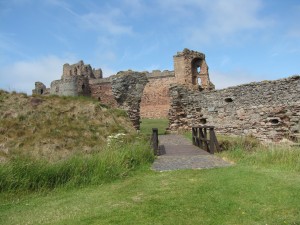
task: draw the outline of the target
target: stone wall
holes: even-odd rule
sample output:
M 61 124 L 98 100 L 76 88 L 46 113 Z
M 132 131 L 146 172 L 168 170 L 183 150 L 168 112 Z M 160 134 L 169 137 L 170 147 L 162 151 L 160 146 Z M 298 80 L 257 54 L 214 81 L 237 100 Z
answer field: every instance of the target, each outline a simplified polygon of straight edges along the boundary
M 50 89 L 49 88 L 45 88 L 47 87 L 41 82 L 35 82 L 35 89 L 32 90 L 32 93 L 38 95 L 44 95 L 42 94 L 46 95 L 50 93 Z
M 112 84 L 111 86 L 112 77 L 108 78 L 91 80 L 89 82 L 91 90 L 91 95 L 92 97 L 97 99 L 102 103 L 113 107 L 117 107 L 117 103 L 114 96 L 112 92 Z
M 100 69 L 91 69 L 93 68 L 89 65 L 91 64 L 84 64 L 84 62 L 82 60 L 77 63 L 70 65 L 67 63 L 63 65 L 63 71 L 62 78 L 67 78 L 75 76 L 83 76 L 93 79 L 98 78 L 96 79 L 102 78 L 102 70 Z
M 144 88 L 148 81 L 146 74 L 129 70 L 130 71 L 122 71 L 112 78 L 112 92 L 118 104 L 118 107 L 123 109 L 127 111 L 129 117 L 132 122 L 134 127 L 138 130 L 140 130 L 140 104 Z
M 289 138 L 300 132 L 299 124 L 300 116 L 300 76 L 294 76 L 289 78 L 273 81 L 266 81 L 241 85 L 220 90 L 205 92 L 201 92 L 189 89 L 180 85 L 174 85 L 170 88 L 171 104 L 171 108 L 169 112 L 169 118 L 170 122 L 169 129 L 174 131 L 180 129 L 189 129 L 193 125 L 205 124 L 216 126 L 217 133 L 243 135 L 252 135 L 263 141 L 278 141 L 284 138 Z
M 56 95 L 69 96 L 76 96 L 80 95 L 89 96 L 91 95 L 91 89 L 90 91 L 89 81 L 88 77 L 80 76 L 74 76 L 72 77 L 65 77 L 60 80 L 56 80 L 52 82 L 51 81 L 50 90 L 50 94 Z
M 146 85 L 143 94 L 141 102 L 141 117 L 144 118 L 167 118 L 169 109 L 170 107 L 170 102 L 169 91 L 170 85 L 175 83 L 175 79 L 174 75 L 169 75 L 171 76 L 164 76 L 152 77 L 148 76 L 149 81 Z

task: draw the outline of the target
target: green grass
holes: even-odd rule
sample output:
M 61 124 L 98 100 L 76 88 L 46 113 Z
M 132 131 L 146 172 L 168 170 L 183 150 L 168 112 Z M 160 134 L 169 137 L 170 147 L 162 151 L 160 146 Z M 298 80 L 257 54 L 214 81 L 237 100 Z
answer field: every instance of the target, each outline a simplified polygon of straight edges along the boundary
M 145 170 L 140 171 L 124 180 L 120 180 L 99 186 L 92 186 L 80 189 L 65 190 L 59 189 L 50 193 L 44 193 L 25 195 L 19 195 L 4 194 L 0 195 L 0 224 L 7 224 L 173 224 L 225 224 L 300 224 L 300 207 L 299 203 L 300 195 L 300 177 L 299 173 L 249 167 L 242 164 L 227 168 L 204 170 L 191 170 L 167 172 L 162 173 Z
M 0 164 L 0 192 L 36 191 L 47 190 L 62 187 L 77 187 L 95 184 L 101 184 L 125 177 L 132 171 L 153 161 L 154 157 L 147 139 L 142 136 L 136 136 L 127 140 L 123 138 L 122 141 L 113 141 L 109 146 L 94 152 L 91 154 L 79 153 L 70 157 L 70 158 L 55 162 L 51 162 L 44 160 L 34 160 L 31 158 L 18 157 L 10 160 L 9 162 Z
M 141 122 L 141 133 L 146 134 L 151 134 L 152 132 L 152 128 L 158 128 L 158 133 L 161 134 L 165 134 L 166 130 L 166 129 L 168 126 L 168 119 L 142 119 Z

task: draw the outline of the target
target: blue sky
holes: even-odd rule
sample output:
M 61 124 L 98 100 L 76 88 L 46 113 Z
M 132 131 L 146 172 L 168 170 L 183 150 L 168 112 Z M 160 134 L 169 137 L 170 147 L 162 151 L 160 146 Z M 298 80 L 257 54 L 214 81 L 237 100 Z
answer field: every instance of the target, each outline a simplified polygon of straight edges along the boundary
M 81 60 L 95 68 L 102 68 L 105 77 L 122 70 L 132 69 L 138 71 L 158 69 L 163 70 L 173 70 L 173 56 L 178 51 L 188 48 L 205 53 L 211 80 L 219 88 L 255 81 L 278 79 L 300 73 L 300 1 L 296 0 L 106 0 L 0 0 L 0 88 L 11 91 L 20 91 L 30 93 L 35 81 L 40 81 L 49 86 L 51 81 L 61 77 L 63 63 L 73 64 Z

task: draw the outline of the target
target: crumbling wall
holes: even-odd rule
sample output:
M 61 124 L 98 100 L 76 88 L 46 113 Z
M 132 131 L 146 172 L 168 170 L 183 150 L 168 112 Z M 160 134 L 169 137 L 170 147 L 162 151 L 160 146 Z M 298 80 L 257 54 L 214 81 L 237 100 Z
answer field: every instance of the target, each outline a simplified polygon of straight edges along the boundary
M 178 52 L 173 58 L 176 81 L 179 84 L 181 84 L 193 89 L 206 90 L 213 90 L 215 87 L 210 80 L 209 77 L 208 67 L 205 60 L 205 54 L 185 48 L 182 52 Z
M 241 85 L 220 90 L 205 92 L 201 92 L 192 90 L 180 85 L 174 85 L 170 88 L 171 104 L 171 108 L 169 112 L 169 130 L 174 131 L 180 129 L 190 129 L 192 125 L 206 124 L 216 126 L 217 133 L 241 135 L 252 135 L 263 141 L 278 141 L 284 138 L 289 138 L 300 132 L 299 124 L 300 116 L 300 76 L 294 76 L 289 78 L 273 81 L 266 81 Z
M 146 73 L 147 77 L 149 81 L 146 85 L 144 89 L 141 101 L 140 110 L 142 118 L 167 118 L 170 105 L 169 89 L 171 84 L 173 84 L 176 82 L 175 78 L 174 71 L 166 71 L 168 70 L 162 71 L 156 70 L 151 73 Z
M 122 71 L 118 73 L 112 80 L 112 92 L 117 102 L 119 107 L 127 111 L 129 117 L 132 122 L 134 127 L 138 130 L 140 129 L 140 104 L 144 88 L 148 81 L 146 74 L 129 70 L 130 71 Z
M 35 89 L 31 92 L 34 94 L 40 94 L 45 95 L 49 94 L 69 96 L 79 96 L 77 95 L 91 96 L 90 80 L 102 79 L 102 70 L 100 69 L 97 70 L 92 68 L 89 64 L 85 65 L 83 61 L 79 61 L 78 63 L 72 65 L 66 64 L 63 65 L 63 72 L 60 80 L 52 81 L 48 90 L 45 85 L 40 82 L 36 82 Z
M 60 80 L 56 80 L 52 82 L 51 81 L 50 90 L 50 94 L 56 95 L 67 96 L 76 96 L 80 95 L 89 96 L 91 95 L 91 91 L 89 85 L 89 81 L 87 77 L 79 76 L 74 76 L 72 77 L 65 77 Z
M 90 80 L 89 82 L 91 90 L 91 95 L 92 97 L 97 99 L 102 103 L 113 107 L 117 107 L 117 103 L 113 94 L 112 89 L 112 84 L 111 84 L 113 76 L 108 78 Z
M 84 76 L 89 78 L 90 79 L 102 78 L 102 70 L 100 69 L 91 69 L 93 68 L 89 65 L 91 64 L 84 64 L 84 62 L 82 60 L 77 63 L 70 65 L 67 63 L 63 65 L 63 71 L 62 78 L 67 78 L 77 76 Z
M 35 89 L 32 90 L 32 94 L 42 95 L 43 94 L 49 94 L 50 90 L 51 89 L 46 88 L 46 86 L 41 82 L 35 82 Z

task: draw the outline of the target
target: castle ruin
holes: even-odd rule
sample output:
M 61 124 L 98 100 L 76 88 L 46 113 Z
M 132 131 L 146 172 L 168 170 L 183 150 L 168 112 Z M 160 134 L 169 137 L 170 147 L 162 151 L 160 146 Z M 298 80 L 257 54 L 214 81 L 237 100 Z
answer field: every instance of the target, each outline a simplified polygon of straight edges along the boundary
M 139 118 L 169 118 L 169 131 L 188 130 L 194 125 L 214 125 L 218 133 L 241 135 L 251 135 L 263 141 L 279 141 L 285 138 L 292 139 L 300 134 L 300 79 L 299 75 L 275 81 L 266 81 L 241 85 L 220 90 L 216 90 L 209 77 L 209 69 L 203 53 L 185 49 L 173 56 L 174 66 L 174 71 L 160 70 L 138 72 L 129 70 L 120 72 L 107 78 L 103 78 L 101 69 L 95 70 L 90 65 L 86 65 L 81 61 L 74 65 L 64 64 L 62 78 L 52 82 L 49 89 L 42 82 L 36 82 L 33 94 L 49 94 L 73 96 L 83 95 L 95 98 L 104 104 L 125 109 L 133 123 L 134 127 L 139 130 Z

